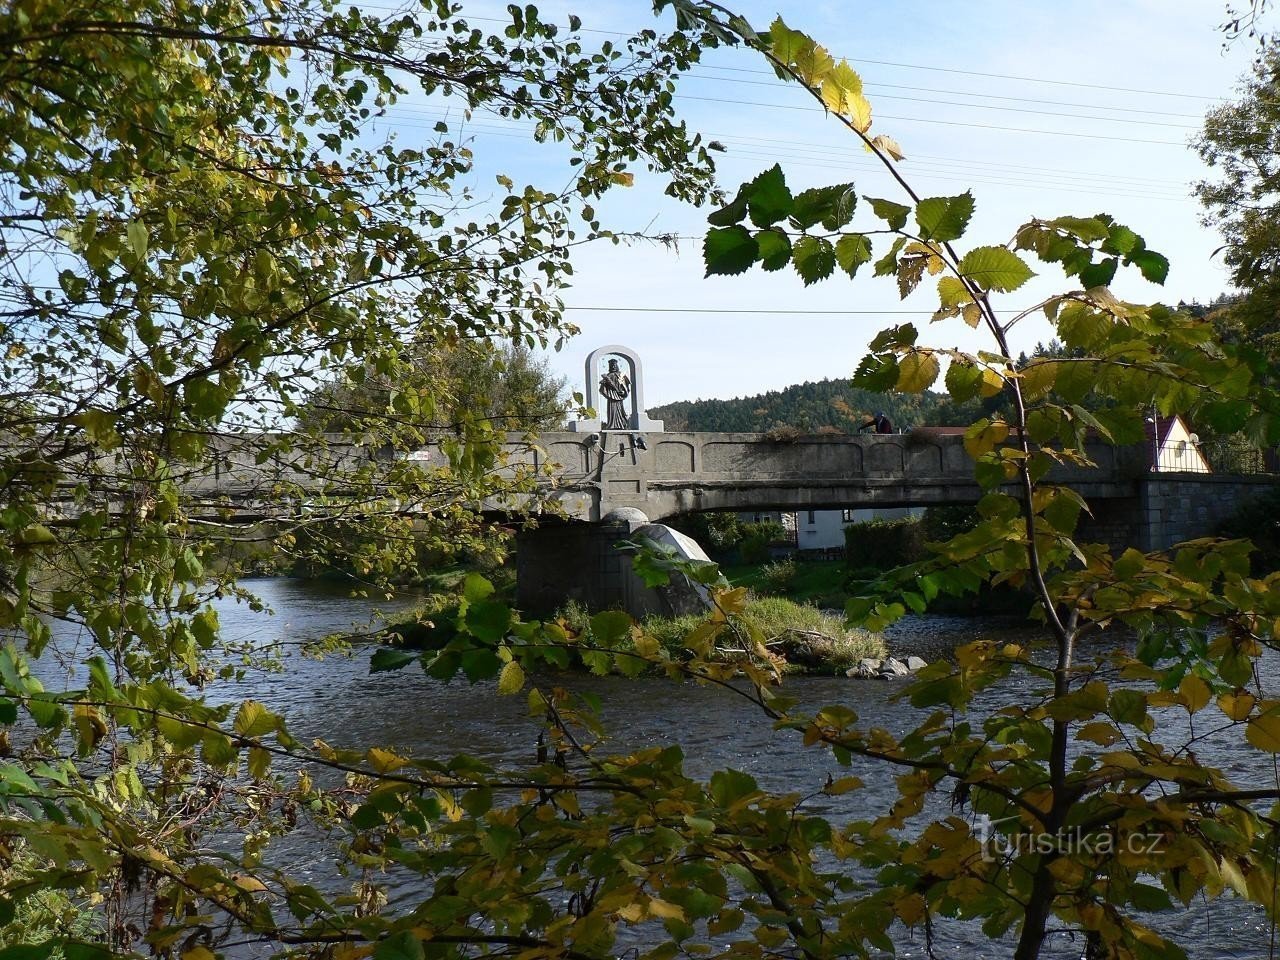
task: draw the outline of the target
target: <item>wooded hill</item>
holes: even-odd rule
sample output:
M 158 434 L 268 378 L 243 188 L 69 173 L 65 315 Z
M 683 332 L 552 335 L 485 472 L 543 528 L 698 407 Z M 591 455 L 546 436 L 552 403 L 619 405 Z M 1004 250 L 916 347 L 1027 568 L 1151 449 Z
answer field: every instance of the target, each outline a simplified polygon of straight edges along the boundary
M 791 427 L 807 433 L 836 431 L 853 434 L 875 411 L 885 411 L 897 430 L 926 425 L 958 425 L 971 423 L 979 414 L 978 404 L 957 405 L 946 395 L 929 391 L 922 394 L 881 394 L 855 388 L 844 379 L 825 379 L 791 386 L 778 391 L 740 398 L 680 401 L 649 409 L 649 415 L 665 421 L 665 429 L 716 432 L 765 432 L 778 428 Z

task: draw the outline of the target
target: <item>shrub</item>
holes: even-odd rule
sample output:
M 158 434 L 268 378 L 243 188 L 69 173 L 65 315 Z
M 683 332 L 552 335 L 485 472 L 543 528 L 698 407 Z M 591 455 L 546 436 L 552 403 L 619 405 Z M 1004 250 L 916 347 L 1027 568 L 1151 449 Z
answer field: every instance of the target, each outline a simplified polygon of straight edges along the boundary
M 883 639 L 879 634 L 846 627 L 841 615 L 825 613 L 816 607 L 779 597 L 758 597 L 748 601 L 742 619 L 759 631 L 766 644 L 786 658 L 791 666 L 822 673 L 842 673 L 865 657 L 880 658 L 886 655 Z M 680 649 L 686 635 L 707 618 L 696 616 L 685 616 L 677 618 L 650 617 L 644 621 L 643 628 L 670 650 Z
M 768 548 L 772 543 L 783 540 L 786 536 L 786 531 L 778 521 L 766 520 L 753 523 L 743 524 L 741 528 L 742 536 L 739 547 L 740 559 L 745 563 L 762 563 L 768 560 Z
M 793 587 L 797 572 L 797 565 L 792 557 L 765 564 L 760 573 L 760 588 L 769 593 L 786 593 Z
M 872 569 L 878 572 L 924 559 L 928 556 L 924 546 L 925 539 L 922 522 L 919 518 L 908 517 L 897 519 L 854 523 L 845 527 L 845 543 L 846 563 L 860 570 Z

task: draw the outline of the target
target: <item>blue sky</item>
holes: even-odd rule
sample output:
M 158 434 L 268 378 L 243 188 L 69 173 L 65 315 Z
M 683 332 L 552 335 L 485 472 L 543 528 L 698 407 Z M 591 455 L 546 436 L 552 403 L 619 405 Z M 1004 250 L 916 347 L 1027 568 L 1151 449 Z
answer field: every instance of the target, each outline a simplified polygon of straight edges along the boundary
M 1122 297 L 1140 301 L 1208 299 L 1227 288 L 1215 232 L 1202 226 L 1188 186 L 1206 172 L 1188 145 L 1206 109 L 1230 97 L 1256 51 L 1245 41 L 1223 51 L 1218 2 L 984 2 L 968 4 L 866 0 L 854 3 L 741 3 L 738 8 L 762 28 L 780 12 L 789 25 L 812 35 L 859 71 L 874 109 L 874 131 L 893 135 L 908 154 L 900 169 L 923 196 L 954 195 L 972 187 L 978 207 L 962 247 L 1004 242 L 1028 217 L 1109 212 L 1173 261 L 1164 289 L 1125 274 L 1114 286 Z M 706 213 L 664 199 L 657 178 L 640 177 L 630 190 L 619 190 L 600 208 L 615 229 L 670 233 L 686 238 L 676 247 L 595 245 L 575 255 L 575 284 L 562 295 L 582 333 L 551 361 L 580 390 L 583 358 L 597 345 L 619 342 L 634 348 L 645 360 L 647 402 L 746 395 L 806 380 L 850 375 L 876 330 L 911 319 L 923 327 L 922 342 L 976 349 L 989 346 L 957 319 L 929 326 L 931 284 L 903 302 L 888 278 L 832 279 L 808 288 L 791 272 L 704 279 L 700 248 Z M 680 85 L 679 109 L 692 126 L 729 147 L 720 164 L 722 182 L 729 189 L 778 162 L 796 187 L 854 181 L 862 194 L 903 199 L 871 158 L 796 86 L 782 83 L 750 51 L 716 51 Z M 648 3 L 541 4 L 544 20 L 573 9 L 582 18 L 587 40 L 652 25 Z M 499 152 L 511 175 L 536 179 L 550 158 L 509 135 L 495 118 L 475 118 L 476 153 Z M 999 306 L 1018 309 L 1069 286 L 1048 269 Z M 1032 320 L 1014 334 L 1015 345 L 1026 348 L 1049 336 L 1047 325 Z M 504 6 L 468 6 L 469 15 L 505 17 Z

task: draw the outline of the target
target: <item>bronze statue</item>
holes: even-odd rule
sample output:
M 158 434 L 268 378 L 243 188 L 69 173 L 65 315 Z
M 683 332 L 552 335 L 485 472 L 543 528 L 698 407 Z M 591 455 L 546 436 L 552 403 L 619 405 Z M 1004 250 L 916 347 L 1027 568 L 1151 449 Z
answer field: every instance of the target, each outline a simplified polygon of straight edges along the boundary
M 611 358 L 608 362 L 608 370 L 601 378 L 599 386 L 601 395 L 607 399 L 606 416 L 601 428 L 605 430 L 631 430 L 630 418 L 626 410 L 625 401 L 631 393 L 631 379 L 625 374 L 620 372 L 618 359 Z

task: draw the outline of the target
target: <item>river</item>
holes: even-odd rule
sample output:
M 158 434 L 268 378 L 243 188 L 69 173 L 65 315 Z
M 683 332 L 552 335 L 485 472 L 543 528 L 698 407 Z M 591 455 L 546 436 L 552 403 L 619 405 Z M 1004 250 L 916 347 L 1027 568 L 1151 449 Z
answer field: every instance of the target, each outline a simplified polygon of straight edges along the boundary
M 538 732 L 526 715 L 524 697 L 497 697 L 491 681 L 474 687 L 463 681 L 439 683 L 414 666 L 396 672 L 369 674 L 367 650 L 317 661 L 296 654 L 298 642 L 368 624 L 376 610 L 391 614 L 412 604 L 413 597 L 380 603 L 350 598 L 333 586 L 288 578 L 244 582 L 275 612 L 269 616 L 227 599 L 218 603 L 224 635 L 259 645 L 284 644 L 287 669 L 281 673 L 253 673 L 240 683 L 218 683 L 209 690 L 212 700 L 254 698 L 287 715 L 293 733 L 302 743 L 318 737 L 340 747 L 392 746 L 419 757 L 473 753 L 500 766 L 532 763 Z M 690 775 L 704 776 L 728 766 L 753 774 L 765 790 L 810 792 L 820 788 L 829 774 L 846 775 L 825 750 L 803 747 L 795 733 L 774 732 L 748 702 L 721 689 L 658 680 L 573 675 L 555 681 L 600 694 L 605 705 L 604 718 L 620 752 L 655 744 L 681 743 Z M 1262 911 L 1229 897 L 1161 914 L 1156 925 L 1198 960 L 1266 957 L 1270 928 Z M 880 680 L 805 677 L 786 680 L 791 693 L 807 705 L 847 703 L 867 721 L 901 734 L 920 720 L 919 712 L 891 698 L 898 685 Z M 835 821 L 886 808 L 896 794 L 890 771 L 869 766 L 854 771 L 868 783 L 866 789 L 805 807 Z M 1012 954 L 1010 942 L 989 942 L 975 923 L 941 920 L 935 925 L 935 957 L 1004 958 Z M 914 618 L 896 626 L 890 643 L 904 651 L 916 641 L 930 650 L 980 633 L 983 625 L 975 620 Z M 1270 757 L 1207 741 L 1197 748 L 1201 759 L 1222 766 L 1241 786 L 1275 783 Z M 325 854 L 314 843 L 284 840 L 274 851 L 322 877 Z M 1029 693 L 1029 687 L 1011 681 L 985 693 L 974 709 L 985 713 Z M 897 957 L 927 957 L 923 936 L 901 928 Z M 1081 945 L 1059 935 L 1044 956 L 1062 959 L 1080 957 Z M 1280 679 L 1280 665 L 1269 655 L 1263 664 L 1266 675 Z M 1027 633 L 1006 623 L 999 630 Z

